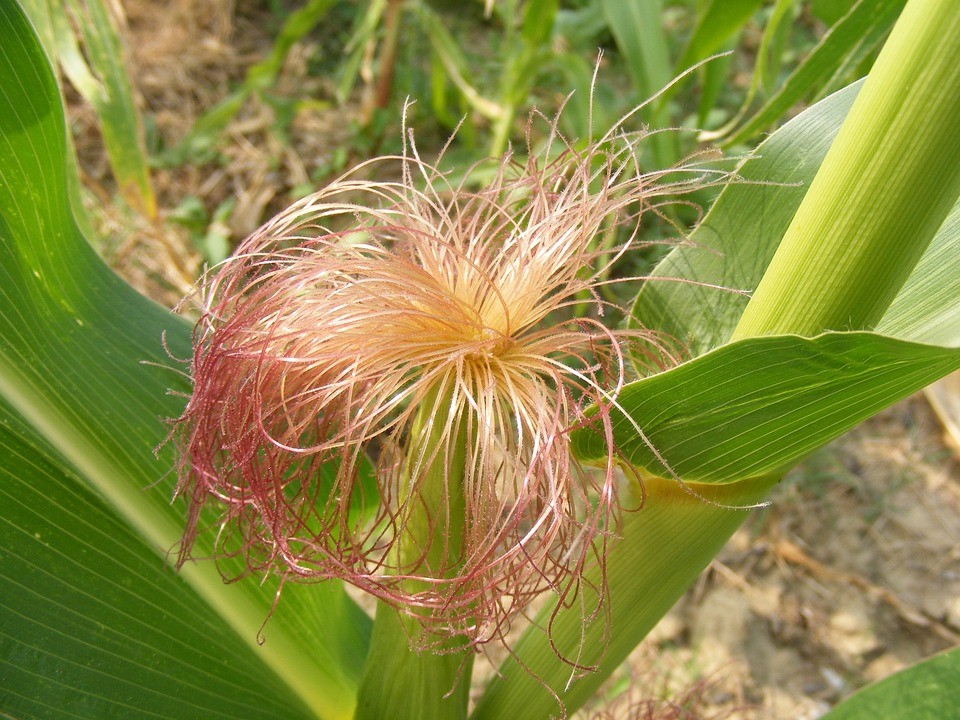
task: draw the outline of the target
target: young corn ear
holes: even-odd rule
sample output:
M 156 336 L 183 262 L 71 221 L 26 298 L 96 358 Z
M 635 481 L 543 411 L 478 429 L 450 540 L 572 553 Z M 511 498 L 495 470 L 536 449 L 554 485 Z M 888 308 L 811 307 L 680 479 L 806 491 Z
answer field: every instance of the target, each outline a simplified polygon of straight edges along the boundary
M 566 596 L 577 588 L 585 565 L 602 562 L 618 511 L 616 457 L 608 413 L 628 376 L 628 352 L 660 368 L 678 360 L 672 345 L 646 331 L 611 329 L 599 320 L 605 305 L 595 290 L 624 252 L 641 244 L 636 235 L 640 215 L 726 174 L 694 162 L 665 172 L 640 173 L 637 146 L 646 133 L 625 133 L 619 127 L 582 151 L 560 138 L 553 120 L 544 149 L 521 160 L 508 153 L 496 165 L 492 181 L 475 191 L 419 159 L 411 139 L 403 155 L 371 161 L 271 220 L 204 281 L 191 370 L 195 390 L 175 430 L 181 453 L 179 492 L 189 503 L 189 520 L 180 552 L 181 565 L 207 521 L 204 507 L 215 506 L 219 553 L 242 556 L 248 573 L 277 573 L 287 580 L 342 579 L 405 611 L 425 629 L 421 642 L 455 635 L 471 645 L 502 637 L 512 617 L 545 589 Z M 590 423 L 607 439 L 606 461 L 598 469 L 582 467 L 569 453 L 569 432 Z M 617 247 L 598 249 L 597 237 L 612 222 L 628 223 L 628 238 Z M 583 409 L 593 403 L 600 409 L 586 417 Z

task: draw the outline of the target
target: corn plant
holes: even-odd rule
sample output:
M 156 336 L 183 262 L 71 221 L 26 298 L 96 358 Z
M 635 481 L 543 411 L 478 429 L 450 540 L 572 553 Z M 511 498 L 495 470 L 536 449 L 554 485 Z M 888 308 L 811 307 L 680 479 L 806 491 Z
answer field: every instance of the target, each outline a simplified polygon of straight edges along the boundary
M 726 146 L 739 146 L 776 123 L 797 101 L 821 98 L 865 73 L 905 0 L 846 0 L 806 3 L 796 0 L 779 0 L 766 13 L 760 0 L 715 0 L 665 3 L 660 0 L 583 0 L 566 4 L 542 0 L 493 3 L 486 20 L 484 38 L 495 37 L 487 54 L 503 70 L 495 82 L 484 76 L 475 51 L 458 39 L 456 22 L 471 14 L 464 8 L 442 12 L 419 0 L 373 0 L 358 14 L 341 71 L 337 97 L 343 102 L 355 84 L 361 67 L 380 42 L 376 63 L 366 62 L 377 108 L 389 108 L 391 91 L 395 101 L 427 94 L 434 119 L 449 129 L 464 121 L 463 139 L 470 144 L 487 129 L 489 154 L 499 155 L 511 140 L 521 139 L 519 116 L 529 107 L 538 77 L 558 76 L 571 87 L 587 88 L 593 68 L 588 59 L 609 34 L 617 49 L 608 58 L 629 81 L 629 89 L 602 87 L 608 105 L 593 108 L 598 115 L 615 117 L 625 103 L 636 105 L 657 94 L 641 111 L 641 120 L 656 128 L 695 123 L 699 128 L 722 121 L 724 125 L 703 135 Z M 753 76 L 738 111 L 721 110 L 718 97 L 730 78 L 733 56 L 718 57 L 657 95 L 671 81 L 718 52 L 733 51 L 745 27 L 761 19 L 764 25 Z M 822 38 L 786 73 L 783 66 L 788 34 L 802 6 L 829 28 Z M 643 153 L 648 165 L 667 168 L 685 154 L 683 138 L 667 133 L 651 136 Z M 588 132 L 589 96 L 583 91 L 569 99 L 563 124 L 581 138 Z M 669 7 L 692 27 L 682 47 L 664 27 L 664 7 Z M 700 101 L 695 113 L 679 91 L 690 86 L 693 76 L 699 79 Z M 398 46 L 430 47 L 425 79 L 416 76 L 425 54 L 398 51 Z
M 626 326 L 610 328 L 589 315 L 556 324 L 553 317 L 591 293 L 594 235 L 609 217 L 624 218 L 702 183 L 728 179 L 698 164 L 633 176 L 638 134 L 616 129 L 598 145 L 562 152 L 503 166 L 485 191 L 451 187 L 411 150 L 396 182 L 341 180 L 268 223 L 206 283 L 197 328 L 133 292 L 101 263 L 79 230 L 70 201 L 71 167 L 57 86 L 46 56 L 18 5 L 0 1 L 0 517 L 0 712 L 11 717 L 342 718 L 549 718 L 576 711 L 648 632 L 791 465 L 871 414 L 960 367 L 960 210 L 960 147 L 955 141 L 960 105 L 960 12 L 950 0 L 910 0 L 867 80 L 829 97 L 778 130 L 737 170 L 697 229 L 640 284 Z M 834 718 L 875 717 L 877 706 L 935 719 L 959 702 L 956 651 L 930 660 L 836 708 Z M 512 651 L 471 708 L 467 694 L 474 648 L 494 638 Z M 546 604 L 518 640 L 501 633 L 541 590 Z M 347 581 L 380 598 L 373 622 L 343 591 Z
M 60 3 L 43 0 L 34 0 L 24 5 L 52 61 L 59 64 L 67 78 L 97 113 L 107 153 L 120 195 L 129 206 L 150 220 L 157 219 L 157 205 L 150 175 L 142 118 L 127 71 L 128 60 L 119 26 L 123 13 L 99 0 Z

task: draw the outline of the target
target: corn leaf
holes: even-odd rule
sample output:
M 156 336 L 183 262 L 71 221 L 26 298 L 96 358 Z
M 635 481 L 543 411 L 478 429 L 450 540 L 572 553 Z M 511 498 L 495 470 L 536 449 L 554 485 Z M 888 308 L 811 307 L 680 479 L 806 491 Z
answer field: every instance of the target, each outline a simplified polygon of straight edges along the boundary
M 960 127 L 960 7 L 952 0 L 911 0 L 899 19 L 812 182 L 733 333 L 733 338 L 786 333 L 813 335 L 826 330 L 858 330 L 876 327 L 918 264 L 960 197 L 960 149 L 955 140 Z
M 839 68 L 849 66 L 846 61 L 852 55 L 862 58 L 864 51 L 870 49 L 893 24 L 907 0 L 860 0 L 854 8 L 826 33 L 811 53 L 791 74 L 775 94 L 758 110 L 738 127 L 730 127 L 714 135 L 727 134 L 722 143 L 730 147 L 744 142 L 761 132 L 780 118 L 797 102 L 835 81 L 835 74 Z
M 69 160 L 58 90 L 46 58 L 17 4 L 0 1 L 0 390 L 6 501 L 0 504 L 5 581 L 0 592 L 4 670 L 0 675 L 0 692 L 6 712 L 25 717 L 63 717 L 60 702 L 69 702 L 74 717 L 143 717 L 170 703 L 162 717 L 214 717 L 215 697 L 228 708 L 256 700 L 271 711 L 253 709 L 233 716 L 344 717 L 351 713 L 370 623 L 337 585 L 287 588 L 272 617 L 277 582 L 224 584 L 213 562 L 189 563 L 178 576 L 164 567 L 182 529 L 182 507 L 169 504 L 174 480 L 172 447 L 160 446 L 169 430 L 165 419 L 179 414 L 188 385 L 169 356 L 188 357 L 191 332 L 186 324 L 134 292 L 101 263 L 77 229 L 69 200 Z M 197 651 L 200 629 L 215 644 L 220 637 L 238 663 L 207 663 Z M 176 612 L 150 611 L 144 602 L 159 604 L 168 596 Z M 129 551 L 124 553 L 93 527 L 106 527 Z M 28 599 L 41 593 L 74 613 Z M 109 681 L 119 672 L 137 687 Z M 50 702 L 37 688 L 60 694 Z M 239 682 L 253 691 L 230 690 Z
M 0 520 L 0 656 L 5 660 L 0 682 L 0 714 L 18 718 L 100 718 L 161 717 L 203 720 L 210 718 L 310 718 L 310 712 L 274 673 L 265 673 L 256 653 L 215 616 L 191 589 L 164 566 L 154 547 L 130 529 L 78 476 L 66 461 L 18 417 L 5 401 L 0 401 L 0 500 L 3 510 Z
M 69 0 L 65 3 L 48 2 L 57 55 L 65 74 L 96 111 L 111 167 L 121 195 L 130 206 L 148 218 L 156 218 L 157 210 L 145 144 L 143 123 L 135 95 L 127 73 L 127 56 L 115 20 L 102 0 Z M 83 43 L 82 54 L 70 22 L 71 16 Z
M 681 72 L 722 48 L 750 19 L 762 3 L 762 0 L 711 0 L 699 16 L 695 30 L 681 58 L 677 64 L 677 70 Z
M 845 15 L 851 8 L 855 4 L 856 0 L 812 0 L 810 10 L 815 16 L 828 25 L 832 25 Z
M 909 718 L 913 720 L 939 720 L 955 716 L 960 705 L 960 648 L 953 648 L 894 674 L 861 690 L 822 716 L 822 720 L 870 720 L 881 717 L 896 718 Z
M 687 243 L 671 252 L 652 274 L 657 280 L 644 284 L 632 311 L 633 325 L 659 328 L 683 341 L 690 353 L 695 357 L 728 341 L 747 304 L 747 295 L 756 288 L 768 265 L 862 84 L 858 82 L 815 105 L 816 111 L 802 113 L 762 143 L 740 172 L 746 182 L 727 186 Z M 951 212 L 875 330 L 904 340 L 948 346 L 960 346 L 960 293 L 956 293 L 956 280 L 960 275 L 960 203 Z
M 655 268 L 652 281 L 644 284 L 632 309 L 632 320 L 635 327 L 657 328 L 680 340 L 694 357 L 727 342 L 746 306 L 749 293 L 756 288 L 809 185 L 828 150 L 859 89 L 858 83 L 817 104 L 813 110 L 800 114 L 762 143 L 739 171 L 743 181 L 727 185 L 687 242 L 674 250 Z
M 628 417 L 614 413 L 614 434 L 622 457 L 656 475 L 704 483 L 726 483 L 789 469 L 808 454 L 887 406 L 960 367 L 960 350 L 912 343 L 870 333 L 830 333 L 811 339 L 794 336 L 770 336 L 734 342 L 668 371 L 628 385 L 617 399 Z M 603 457 L 602 443 L 594 432 L 577 432 L 575 451 L 583 459 Z
M 950 346 L 960 346 L 960 295 L 957 291 L 957 283 L 960 276 L 960 203 L 949 215 L 911 275 L 877 326 L 877 332 L 931 344 Z
M 686 282 L 650 283 L 668 305 L 662 310 L 641 293 L 635 309 L 643 324 L 663 329 L 686 341 L 705 331 L 708 339 L 692 345 L 695 360 L 625 387 L 612 414 L 617 447 L 626 460 L 639 466 L 644 488 L 642 510 L 624 515 L 620 538 L 606 556 L 606 587 L 599 569 L 589 573 L 583 588 L 608 588 L 608 617 L 584 623 L 582 607 L 546 606 L 479 701 L 474 718 L 539 718 L 556 711 L 559 699 L 570 713 L 588 699 L 682 592 L 742 520 L 744 509 L 761 498 L 791 464 L 861 419 L 960 366 L 960 313 L 935 306 L 933 295 L 955 308 L 955 284 L 960 271 L 958 225 L 951 215 L 919 262 L 947 264 L 945 272 L 920 277 L 919 265 L 897 296 L 902 311 L 883 320 L 902 337 L 863 332 L 830 333 L 807 339 L 792 335 L 753 337 L 725 345 L 746 301 L 728 288 L 754 289 L 805 193 L 801 183 L 814 175 L 857 90 L 852 88 L 817 105 L 775 133 L 743 169 L 748 182 L 727 187 L 689 244 L 668 256 L 663 277 Z M 934 146 L 954 118 L 932 107 L 914 119 L 918 126 L 940 119 L 928 143 Z M 574 438 L 575 448 L 586 460 L 600 457 L 596 436 L 582 430 Z M 902 82 L 891 93 L 915 86 L 914 57 L 895 72 Z M 953 191 L 955 166 L 941 173 L 940 199 Z M 920 3 L 911 17 L 929 23 L 928 4 Z M 910 341 L 933 336 L 944 342 L 942 347 Z M 578 677 L 571 663 L 598 669 Z M 943 218 L 938 198 L 929 215 Z M 954 44 L 954 33 L 944 32 L 942 42 Z M 909 190 L 886 202 L 911 198 Z M 956 78 L 942 91 L 950 97 Z M 924 244 L 932 232 L 916 234 Z M 926 42 L 924 51 L 937 52 Z

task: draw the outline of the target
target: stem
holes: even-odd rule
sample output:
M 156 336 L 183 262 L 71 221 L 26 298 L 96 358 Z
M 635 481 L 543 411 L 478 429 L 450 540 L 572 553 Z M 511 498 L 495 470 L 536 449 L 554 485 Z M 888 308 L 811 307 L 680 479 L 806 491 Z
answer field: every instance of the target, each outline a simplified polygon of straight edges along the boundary
M 880 320 L 960 193 L 960 6 L 953 0 L 910 0 L 734 333 L 734 338 L 777 333 L 818 334 L 825 329 L 870 328 Z M 539 629 L 526 632 L 479 702 L 471 720 L 537 720 L 558 713 L 558 699 L 569 714 L 583 704 L 686 589 L 749 514 L 709 504 L 683 491 L 672 479 L 647 478 L 644 509 L 623 519 L 622 538 L 607 555 L 609 625 L 602 618 L 584 627 L 578 608 L 561 609 L 550 627 L 550 638 Z M 779 477 L 750 477 L 725 486 L 689 486 L 701 497 L 729 506 L 746 506 L 763 498 Z M 558 652 L 581 665 L 596 665 L 596 670 L 582 675 L 556 656 Z M 537 625 L 549 623 L 555 602 L 540 614 Z
M 511 102 L 504 102 L 501 104 L 502 112 L 495 121 L 493 127 L 493 136 L 491 141 L 489 153 L 490 157 L 499 157 L 505 150 L 510 137 L 516 112 L 516 106 Z
M 465 505 L 462 484 L 462 473 L 466 458 L 467 434 L 464 423 L 449 417 L 450 393 L 440 384 L 423 400 L 413 423 L 399 506 L 411 506 L 410 515 L 403 524 L 397 546 L 397 568 L 401 572 L 454 574 L 461 560 Z M 454 637 L 438 639 L 439 647 L 436 651 L 420 651 L 410 647 L 410 640 L 423 632 L 416 617 L 402 614 L 386 603 L 379 602 L 369 652 L 360 686 L 356 720 L 417 720 L 422 717 L 443 720 L 466 720 L 473 658 L 472 650 L 463 650 L 465 640 Z M 406 580 L 405 590 L 415 592 L 430 592 L 430 582 Z
M 389 0 L 386 12 L 385 25 L 385 36 L 380 56 L 379 74 L 376 83 L 374 95 L 374 109 L 384 109 L 388 107 L 393 83 L 400 26 L 400 18 L 402 6 L 402 0 Z
M 420 630 L 416 620 L 399 614 L 396 609 L 382 602 L 378 604 L 369 653 L 360 687 L 355 720 L 419 720 L 426 718 L 441 720 L 466 720 L 473 658 L 473 652 L 455 652 L 455 639 L 451 640 L 451 651 L 440 654 L 428 651 L 420 652 L 409 647 L 409 638 Z
M 877 324 L 899 291 L 960 194 L 960 5 L 954 0 L 911 0 L 906 6 L 734 332 L 732 340 L 759 335 L 793 333 L 812 336 L 826 330 L 870 329 Z
M 550 637 L 541 629 L 549 625 L 556 603 L 552 603 L 539 614 L 534 627 L 523 635 L 510 658 L 501 666 L 474 711 L 471 720 L 538 720 L 561 715 L 557 697 L 561 699 L 568 716 L 589 699 L 658 621 L 672 607 L 748 516 L 750 509 L 736 510 L 730 507 L 750 506 L 764 497 L 777 478 L 755 478 L 727 485 L 689 485 L 700 497 L 687 492 L 671 479 L 649 478 L 644 481 L 646 495 L 643 509 L 624 517 L 623 536 L 607 555 L 608 615 L 597 618 L 584 628 L 580 604 L 560 610 L 550 628 Z M 582 665 L 597 665 L 595 672 L 582 673 L 558 657 L 558 653 Z M 593 569 L 583 587 L 602 581 L 598 570 Z M 719 504 L 709 505 L 701 497 Z

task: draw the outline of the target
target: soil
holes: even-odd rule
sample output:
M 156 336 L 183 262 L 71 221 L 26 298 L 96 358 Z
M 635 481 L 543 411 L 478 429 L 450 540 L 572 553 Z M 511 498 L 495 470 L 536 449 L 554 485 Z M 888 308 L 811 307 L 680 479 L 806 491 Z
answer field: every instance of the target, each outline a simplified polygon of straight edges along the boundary
M 960 642 L 960 455 L 944 441 L 943 427 L 921 394 L 878 415 L 814 455 L 784 479 L 769 501 L 733 538 L 721 554 L 580 717 L 644 718 L 648 717 L 814 719 L 853 690 Z M 171 307 L 189 290 L 202 265 L 188 232 L 162 219 L 187 197 L 198 197 L 210 213 L 229 197 L 237 197 L 236 209 L 226 221 L 228 237 L 239 240 L 290 199 L 295 188 L 311 181 L 312 171 L 326 162 L 345 137 L 344 109 L 335 107 L 296 118 L 284 143 L 270 131 L 273 110 L 266 104 L 250 100 L 230 125 L 216 160 L 155 170 L 154 178 L 162 214 L 158 223 L 136 220 L 108 200 L 112 195 L 110 174 L 92 110 L 68 88 L 71 121 L 97 228 L 108 238 L 100 250 L 139 289 Z M 271 18 L 260 4 L 228 0 L 127 0 L 125 33 L 133 76 L 158 142 L 169 148 L 185 135 L 196 118 L 242 79 L 245 69 L 270 47 Z M 299 43 L 291 53 L 279 81 L 322 100 L 330 97 L 330 88 L 305 79 L 314 47 Z M 681 711 L 667 707 L 666 697 L 686 698 Z
M 771 496 L 769 506 L 756 512 L 696 583 L 635 652 L 611 686 L 639 699 L 664 686 L 676 693 L 705 679 L 707 687 L 699 689 L 698 719 L 721 717 L 781 720 L 814 719 L 853 690 L 960 642 L 960 455 L 946 443 L 940 422 L 921 393 L 879 414 L 812 456 L 787 476 Z

